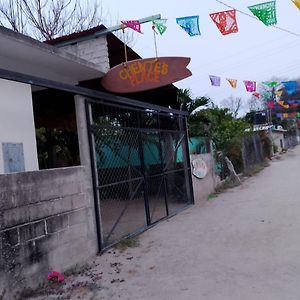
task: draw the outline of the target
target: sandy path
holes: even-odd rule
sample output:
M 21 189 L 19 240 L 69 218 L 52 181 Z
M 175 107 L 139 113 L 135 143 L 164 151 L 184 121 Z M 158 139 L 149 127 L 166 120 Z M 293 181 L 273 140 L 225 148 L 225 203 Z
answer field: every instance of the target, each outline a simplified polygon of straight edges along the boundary
M 64 292 L 60 299 L 152 299 L 156 300 L 179 299 L 190 300 L 300 300 L 300 199 L 299 195 L 300 179 L 300 146 L 286 154 L 281 160 L 275 161 L 255 177 L 250 178 L 239 187 L 226 192 L 202 206 L 194 206 L 169 220 L 161 223 L 139 237 L 140 247 L 130 248 L 122 253 L 113 250 L 96 258 L 91 269 L 78 276 L 67 278 L 68 293 Z M 52 299 L 49 295 L 38 299 Z

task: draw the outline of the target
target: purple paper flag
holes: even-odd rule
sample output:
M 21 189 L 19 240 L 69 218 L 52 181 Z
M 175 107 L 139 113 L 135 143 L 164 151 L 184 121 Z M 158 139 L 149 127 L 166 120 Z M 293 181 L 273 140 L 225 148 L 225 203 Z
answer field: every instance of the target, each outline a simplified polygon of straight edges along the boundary
M 282 116 L 282 113 L 276 113 L 276 117 L 279 118 L 283 117 Z
M 209 76 L 211 83 L 212 86 L 220 86 L 221 84 L 221 78 L 217 76 L 211 75 L 209 75 Z

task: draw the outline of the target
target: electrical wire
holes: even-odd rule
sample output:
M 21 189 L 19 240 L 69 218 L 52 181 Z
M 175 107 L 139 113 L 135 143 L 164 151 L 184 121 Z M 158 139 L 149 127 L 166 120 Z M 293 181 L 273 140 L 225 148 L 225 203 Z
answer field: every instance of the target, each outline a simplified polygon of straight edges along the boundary
M 271 49 L 264 48 L 255 54 L 249 50 L 249 53 L 247 50 L 247 55 L 239 56 L 235 55 L 225 56 L 221 61 L 221 65 L 214 60 L 206 64 L 197 64 L 193 65 L 193 70 L 197 70 L 202 69 L 206 66 L 210 66 L 211 73 L 216 71 L 219 72 L 225 71 L 229 69 L 231 71 L 236 68 L 241 66 L 245 61 L 248 66 L 251 62 L 255 62 L 267 59 L 274 57 L 283 50 L 289 49 L 291 52 L 293 48 L 299 48 L 299 42 L 291 41 L 293 42 L 283 44 Z
M 231 9 L 233 9 L 240 13 L 256 20 L 260 22 L 260 20 L 254 16 L 247 13 L 243 11 L 237 9 L 227 4 L 222 1 L 218 0 L 215 1 Z M 294 32 L 278 26 L 276 25 L 269 25 L 271 26 L 286 33 L 288 33 L 295 36 L 300 37 L 300 34 Z

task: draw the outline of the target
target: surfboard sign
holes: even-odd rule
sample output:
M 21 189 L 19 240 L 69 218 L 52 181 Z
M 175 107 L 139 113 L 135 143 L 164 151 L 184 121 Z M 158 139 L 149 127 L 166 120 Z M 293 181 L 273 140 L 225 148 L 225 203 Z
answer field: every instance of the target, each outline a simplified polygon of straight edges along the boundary
M 118 93 L 128 93 L 144 91 L 168 85 L 191 76 L 192 72 L 187 67 L 191 59 L 187 57 L 160 57 L 156 58 L 140 59 L 117 65 L 108 71 L 104 76 L 101 81 L 102 86 L 108 91 Z

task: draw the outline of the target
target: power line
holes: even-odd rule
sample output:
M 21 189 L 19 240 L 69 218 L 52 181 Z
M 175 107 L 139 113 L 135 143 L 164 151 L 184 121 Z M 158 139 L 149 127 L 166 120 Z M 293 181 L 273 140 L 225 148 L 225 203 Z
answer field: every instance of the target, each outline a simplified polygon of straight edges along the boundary
M 240 13 L 256 20 L 258 21 L 260 20 L 256 18 L 256 17 L 245 12 L 237 9 L 219 0 L 217 0 L 215 1 L 231 9 L 233 9 Z M 295 36 L 300 37 L 300 34 L 296 33 L 281 27 L 274 25 L 270 25 L 273 27 L 277 29 L 290 34 Z

